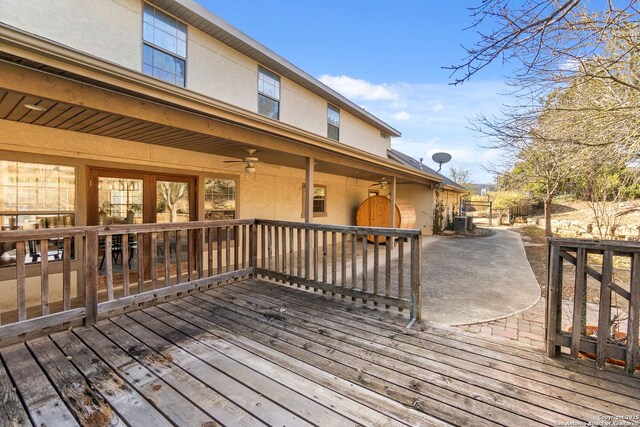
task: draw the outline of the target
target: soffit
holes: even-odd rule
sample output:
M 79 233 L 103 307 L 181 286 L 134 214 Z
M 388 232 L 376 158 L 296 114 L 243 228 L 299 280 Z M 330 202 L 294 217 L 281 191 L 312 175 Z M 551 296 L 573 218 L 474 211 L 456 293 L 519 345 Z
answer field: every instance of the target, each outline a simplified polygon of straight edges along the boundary
M 0 89 L 0 119 L 57 129 L 152 144 L 239 159 L 246 156 L 248 148 L 256 148 L 260 163 L 304 169 L 306 165 L 305 157 L 285 152 L 263 148 L 245 143 L 188 130 L 151 122 L 132 117 L 112 113 L 5 89 Z M 367 170 L 364 166 L 360 169 L 323 160 L 316 162 L 314 169 L 318 172 L 351 177 L 371 181 L 377 181 L 382 178 L 380 172 Z M 47 111 L 37 111 L 26 108 L 25 103 L 45 107 Z

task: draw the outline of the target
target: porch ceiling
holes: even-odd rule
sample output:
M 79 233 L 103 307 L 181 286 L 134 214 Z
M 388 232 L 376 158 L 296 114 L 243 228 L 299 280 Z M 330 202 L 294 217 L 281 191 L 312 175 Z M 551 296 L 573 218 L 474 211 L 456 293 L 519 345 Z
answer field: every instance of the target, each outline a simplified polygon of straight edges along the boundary
M 285 152 L 263 148 L 245 143 L 166 125 L 160 124 L 123 115 L 100 111 L 95 109 L 5 89 L 0 89 L 0 119 L 59 129 L 170 147 L 234 158 L 241 158 L 247 154 L 246 149 L 257 148 L 260 162 L 274 165 L 305 169 L 305 157 Z M 338 164 L 323 160 L 317 160 L 315 168 L 317 172 L 347 176 L 365 180 L 376 181 L 382 177 L 380 173 Z M 28 109 L 25 104 L 37 105 L 46 108 L 46 112 Z

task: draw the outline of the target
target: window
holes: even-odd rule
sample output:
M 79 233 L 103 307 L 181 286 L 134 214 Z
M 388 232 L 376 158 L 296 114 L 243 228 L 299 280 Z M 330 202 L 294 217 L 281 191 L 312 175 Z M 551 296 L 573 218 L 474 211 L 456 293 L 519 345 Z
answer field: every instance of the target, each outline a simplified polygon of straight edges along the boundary
M 1 160 L 0 165 L 0 214 L 2 230 L 21 229 L 53 228 L 73 225 L 75 209 L 75 167 L 20 162 Z
M 385 139 L 386 141 L 390 141 L 391 139 L 390 135 L 389 135 L 384 132 L 380 131 L 380 134 L 381 138 Z
M 259 66 L 258 83 L 258 113 L 275 119 L 279 119 L 280 84 L 279 76 Z
M 328 138 L 339 141 L 340 116 L 340 110 L 336 107 L 332 105 L 328 105 L 327 114 L 328 128 L 328 132 L 327 134 Z
M 313 210 L 314 216 L 327 216 L 326 193 L 327 189 L 326 185 L 314 185 Z M 302 212 L 301 216 L 304 217 L 305 190 L 306 186 L 304 183 L 302 186 Z
M 223 179 L 205 178 L 205 220 L 215 220 L 236 219 L 236 184 L 235 180 Z
M 145 3 L 144 7 L 143 38 L 143 69 L 144 73 L 176 85 L 185 86 L 186 46 L 186 26 L 174 18 Z
M 65 227 L 74 225 L 75 219 L 75 167 L 20 162 L 0 160 L 0 224 L 2 230 L 53 228 Z M 0 266 L 15 265 L 16 261 L 16 246 L 14 242 L 0 243 Z M 62 248 L 60 239 L 50 239 L 48 249 L 48 260 L 54 261 L 62 259 Z M 28 253 L 25 258 L 25 262 L 39 262 L 42 257 L 39 244 L 34 241 L 28 241 Z

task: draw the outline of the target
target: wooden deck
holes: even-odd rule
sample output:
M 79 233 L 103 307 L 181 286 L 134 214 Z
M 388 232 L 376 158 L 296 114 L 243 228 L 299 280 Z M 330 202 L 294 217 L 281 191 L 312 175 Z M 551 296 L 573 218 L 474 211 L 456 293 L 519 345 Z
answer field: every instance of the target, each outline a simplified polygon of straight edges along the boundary
M 138 425 L 149 426 L 280 425 L 457 425 L 474 426 L 497 425 L 514 426 L 547 425 L 565 421 L 600 422 L 603 415 L 636 417 L 640 416 L 640 379 L 609 368 L 600 371 L 589 365 L 551 358 L 526 348 L 420 322 L 406 331 L 407 317 L 352 304 L 348 301 L 261 281 L 245 281 L 97 322 L 96 326 L 68 330 L 0 349 L 0 425 Z

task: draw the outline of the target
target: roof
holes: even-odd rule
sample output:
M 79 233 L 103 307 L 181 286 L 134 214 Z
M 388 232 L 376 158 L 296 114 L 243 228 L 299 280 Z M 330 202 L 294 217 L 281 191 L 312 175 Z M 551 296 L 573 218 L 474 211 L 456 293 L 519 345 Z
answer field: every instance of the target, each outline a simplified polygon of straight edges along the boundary
M 455 191 L 468 191 L 466 188 L 442 174 L 423 164 L 422 162 L 415 159 L 406 154 L 394 149 L 388 149 L 388 154 L 389 158 L 405 165 L 436 176 L 442 179 L 442 184 L 446 187 Z
M 212 13 L 192 0 L 146 0 L 150 3 L 170 13 L 179 19 L 198 29 L 288 79 L 323 98 L 360 119 L 394 137 L 402 136 L 400 132 L 365 110 L 282 57 Z

